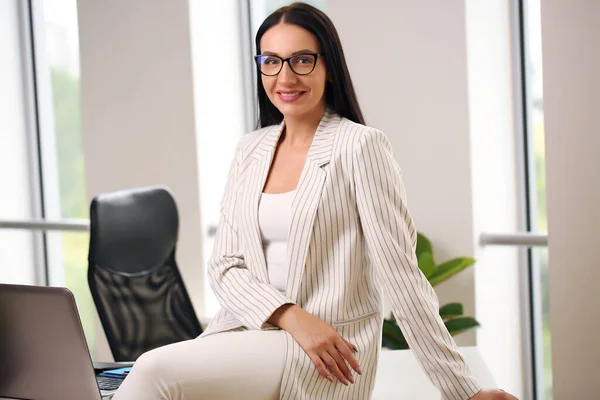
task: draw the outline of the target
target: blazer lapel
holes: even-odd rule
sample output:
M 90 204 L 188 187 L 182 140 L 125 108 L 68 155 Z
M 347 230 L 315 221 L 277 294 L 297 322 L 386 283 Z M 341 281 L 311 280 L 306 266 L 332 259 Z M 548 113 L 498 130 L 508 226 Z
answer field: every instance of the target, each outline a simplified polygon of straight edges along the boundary
M 335 137 L 341 118 L 331 110 L 327 109 L 324 114 L 317 129 L 304 166 L 292 204 L 292 215 L 288 238 L 287 256 L 289 267 L 286 288 L 286 296 L 297 304 L 299 300 L 299 290 L 305 269 L 305 264 L 316 214 L 328 173 L 323 167 L 329 163 Z
M 250 259 L 250 265 L 256 265 L 258 268 L 254 271 L 259 278 L 261 282 L 269 282 L 263 246 L 259 227 L 258 214 L 259 202 L 272 162 L 277 144 L 284 127 L 283 121 L 279 126 L 275 126 L 267 132 L 265 136 L 257 146 L 253 154 L 254 161 L 250 167 L 248 173 L 251 180 L 249 187 L 247 202 L 243 209 L 248 210 L 248 220 L 244 224 L 248 229 L 248 236 L 250 239 L 250 244 L 247 255 Z

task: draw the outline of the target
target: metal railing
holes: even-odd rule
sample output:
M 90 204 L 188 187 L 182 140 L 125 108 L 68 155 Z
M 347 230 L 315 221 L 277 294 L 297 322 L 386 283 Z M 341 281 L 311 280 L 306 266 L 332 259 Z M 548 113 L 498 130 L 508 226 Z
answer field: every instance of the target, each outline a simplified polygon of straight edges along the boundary
M 30 221 L 8 220 L 0 220 L 0 229 L 16 229 L 29 230 L 50 231 L 54 230 L 63 231 L 75 231 L 84 232 L 89 230 L 89 220 L 83 219 L 74 219 L 70 220 L 50 221 Z
M 539 233 L 531 233 L 527 232 L 523 233 L 489 233 L 485 232 L 480 234 L 480 244 L 483 246 L 491 245 L 512 246 L 539 247 L 544 247 L 548 245 L 548 239 L 547 234 Z

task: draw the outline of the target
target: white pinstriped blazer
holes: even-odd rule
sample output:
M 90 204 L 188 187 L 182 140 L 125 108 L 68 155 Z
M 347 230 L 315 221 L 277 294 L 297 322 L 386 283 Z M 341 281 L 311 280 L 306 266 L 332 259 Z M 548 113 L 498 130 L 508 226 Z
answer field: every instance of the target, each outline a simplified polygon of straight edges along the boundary
M 416 231 L 406 205 L 404 188 L 399 167 L 393 157 L 390 143 L 384 133 L 340 117 L 328 109 L 322 117 L 306 159 L 293 202 L 288 247 L 289 268 L 286 291 L 282 293 L 270 285 L 258 226 L 258 207 L 260 198 L 284 124 L 267 127 L 242 137 L 238 145 L 221 205 L 221 215 L 212 256 L 208 263 L 210 283 L 222 307 L 200 337 L 231 330 L 262 329 L 280 329 L 266 322 L 274 311 L 283 304 L 294 303 L 331 325 L 343 337 L 358 347 L 357 359 L 362 369 L 362 375 L 355 374 L 355 383 L 348 386 L 324 379 L 299 344 L 286 332 L 286 363 L 281 385 L 280 399 L 352 399 L 363 400 L 371 398 L 380 350 L 383 319 L 382 290 L 392 302 L 392 311 L 423 368 L 445 398 L 454 400 L 471 398 L 480 389 L 439 316 L 437 296 L 417 266 L 415 253 Z

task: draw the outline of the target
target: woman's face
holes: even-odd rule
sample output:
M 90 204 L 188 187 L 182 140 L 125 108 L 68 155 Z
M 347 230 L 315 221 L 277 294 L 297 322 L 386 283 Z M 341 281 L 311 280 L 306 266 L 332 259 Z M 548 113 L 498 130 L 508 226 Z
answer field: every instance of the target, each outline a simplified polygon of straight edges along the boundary
M 264 88 L 269 99 L 285 117 L 299 117 L 318 110 L 322 112 L 325 107 L 325 87 L 327 74 L 325 64 L 320 55 L 313 71 L 307 75 L 298 75 L 291 70 L 289 63 L 285 62 L 279 74 L 274 76 L 261 75 Z M 315 36 L 306 30 L 296 25 L 281 23 L 268 29 L 260 39 L 261 55 L 275 55 L 284 58 L 303 53 L 320 53 L 321 49 Z M 300 58 L 298 62 L 303 64 L 308 61 Z

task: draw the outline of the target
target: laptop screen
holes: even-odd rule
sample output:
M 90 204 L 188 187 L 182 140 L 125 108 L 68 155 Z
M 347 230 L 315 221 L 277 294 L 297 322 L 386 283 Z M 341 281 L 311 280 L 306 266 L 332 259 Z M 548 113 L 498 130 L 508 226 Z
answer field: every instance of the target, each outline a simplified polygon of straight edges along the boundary
M 60 288 L 0 284 L 0 397 L 31 399 L 101 399 L 85 338 L 72 293 L 66 289 Z

